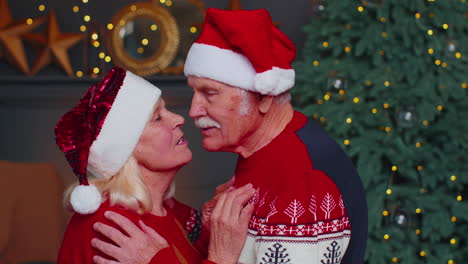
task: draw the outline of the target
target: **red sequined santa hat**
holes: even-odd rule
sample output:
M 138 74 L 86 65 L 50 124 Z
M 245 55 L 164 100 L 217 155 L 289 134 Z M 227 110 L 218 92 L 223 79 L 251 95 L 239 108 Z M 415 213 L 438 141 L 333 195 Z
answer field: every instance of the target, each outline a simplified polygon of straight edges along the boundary
M 266 95 L 278 95 L 294 87 L 295 73 L 291 66 L 296 54 L 296 48 L 289 38 L 273 26 L 271 17 L 266 9 L 254 10 L 228 11 L 209 8 L 206 13 L 202 31 L 199 37 L 191 47 L 187 56 L 184 71 L 185 75 L 191 75 L 208 78 L 247 90 Z
M 100 205 L 103 198 L 95 186 L 89 184 L 87 178 L 87 170 L 91 171 L 96 178 L 109 179 L 118 172 L 127 161 L 133 151 L 146 124 L 153 114 L 154 108 L 162 92 L 156 87 L 142 78 L 128 71 L 115 67 L 109 71 L 103 79 L 91 87 L 80 100 L 78 104 L 63 116 L 58 122 L 55 128 L 56 142 L 65 155 L 74 173 L 78 176 L 80 185 L 73 190 L 70 200 L 72 206 L 75 211 L 82 214 L 90 214 L 96 211 Z

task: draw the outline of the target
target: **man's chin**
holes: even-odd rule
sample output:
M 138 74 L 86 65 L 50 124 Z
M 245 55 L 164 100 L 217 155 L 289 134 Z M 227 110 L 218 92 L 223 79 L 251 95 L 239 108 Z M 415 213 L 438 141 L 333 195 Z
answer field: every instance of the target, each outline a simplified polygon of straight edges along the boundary
M 205 142 L 208 140 L 203 139 L 202 141 L 202 145 L 204 149 L 210 152 L 213 152 L 220 151 L 220 147 L 216 144 L 214 144 L 210 142 Z

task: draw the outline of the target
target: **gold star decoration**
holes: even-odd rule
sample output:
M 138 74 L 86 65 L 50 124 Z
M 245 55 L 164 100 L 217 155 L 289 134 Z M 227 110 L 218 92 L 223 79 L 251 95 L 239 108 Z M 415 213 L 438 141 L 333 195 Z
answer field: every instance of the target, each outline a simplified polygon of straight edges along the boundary
M 21 38 L 21 35 L 31 31 L 44 22 L 44 18 L 21 20 L 13 21 L 8 4 L 7 0 L 0 0 L 0 50 L 1 48 L 0 57 L 5 57 L 5 60 L 19 68 L 25 75 L 30 73 L 29 67 Z
M 72 68 L 70 62 L 67 51 L 68 49 L 76 44 L 83 39 L 84 35 L 80 33 L 61 33 L 57 22 L 56 17 L 54 12 L 50 12 L 49 16 L 47 29 L 43 32 L 39 33 L 29 33 L 24 35 L 24 39 L 30 43 L 35 48 L 37 55 L 31 73 L 35 74 L 53 61 L 65 71 L 68 76 L 73 76 Z

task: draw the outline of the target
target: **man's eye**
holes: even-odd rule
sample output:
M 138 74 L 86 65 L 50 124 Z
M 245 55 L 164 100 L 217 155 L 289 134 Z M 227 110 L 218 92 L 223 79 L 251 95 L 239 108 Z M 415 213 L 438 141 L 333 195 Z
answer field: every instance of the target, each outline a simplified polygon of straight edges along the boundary
M 213 95 L 217 94 L 217 92 L 213 90 L 209 90 L 205 91 L 205 94 L 208 95 Z

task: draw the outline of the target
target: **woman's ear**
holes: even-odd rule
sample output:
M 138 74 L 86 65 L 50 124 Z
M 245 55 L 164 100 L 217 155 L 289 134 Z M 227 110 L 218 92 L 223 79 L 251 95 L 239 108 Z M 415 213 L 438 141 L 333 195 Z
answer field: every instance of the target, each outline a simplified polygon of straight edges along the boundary
M 261 97 L 258 106 L 259 104 L 259 111 L 263 114 L 267 113 L 269 109 L 271 106 L 273 100 L 273 96 L 268 96 L 266 95 Z

